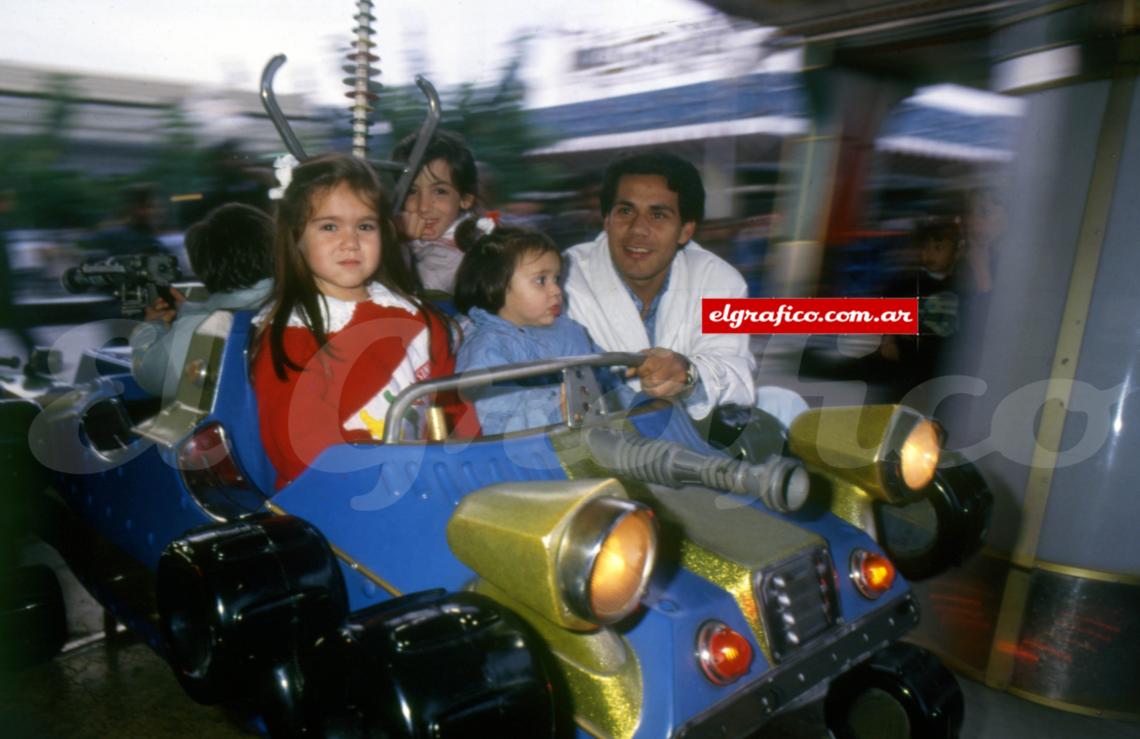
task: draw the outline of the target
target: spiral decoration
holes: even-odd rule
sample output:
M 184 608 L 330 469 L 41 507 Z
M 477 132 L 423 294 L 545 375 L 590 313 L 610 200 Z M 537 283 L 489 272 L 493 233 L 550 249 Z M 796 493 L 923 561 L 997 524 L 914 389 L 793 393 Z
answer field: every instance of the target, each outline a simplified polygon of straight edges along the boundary
M 356 3 L 355 28 L 355 40 L 346 59 L 352 63 L 342 67 L 350 76 L 343 81 L 351 88 L 347 95 L 352 101 L 350 108 L 352 116 L 352 154 L 359 158 L 367 158 L 368 146 L 368 130 L 371 123 L 370 115 L 373 111 L 372 103 L 377 100 L 381 85 L 373 79 L 380 74 L 380 70 L 372 65 L 380 59 L 372 51 L 376 44 L 372 39 L 375 18 L 372 14 L 373 3 L 369 0 L 360 0 Z

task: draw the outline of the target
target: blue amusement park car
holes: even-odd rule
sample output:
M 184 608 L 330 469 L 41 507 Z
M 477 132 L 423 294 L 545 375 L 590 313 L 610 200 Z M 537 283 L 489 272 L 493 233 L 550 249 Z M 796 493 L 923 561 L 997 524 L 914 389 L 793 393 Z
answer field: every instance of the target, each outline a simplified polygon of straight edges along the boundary
M 631 355 L 599 355 L 474 372 L 412 386 L 393 403 L 384 443 L 334 445 L 297 479 L 278 491 L 258 436 L 257 403 L 248 381 L 251 313 L 218 311 L 195 334 L 176 398 L 164 407 L 135 386 L 122 353 L 89 349 L 75 385 L 45 387 L 34 400 L 0 402 L 8 428 L 23 418 L 31 451 L 52 477 L 52 486 L 36 496 L 38 531 L 57 547 L 91 593 L 168 660 L 185 690 L 201 703 L 224 703 L 248 709 L 271 735 L 461 737 L 477 736 L 748 737 L 776 715 L 823 697 L 828 726 L 836 736 L 955 736 L 964 708 L 955 679 L 932 655 L 898 641 L 920 617 L 905 575 L 928 576 L 958 561 L 981 545 L 990 496 L 971 465 L 939 466 L 941 434 L 935 423 L 899 405 L 813 409 L 786 428 L 757 410 L 732 425 L 726 444 L 712 444 L 679 407 L 660 400 L 618 409 L 599 393 L 590 366 L 638 361 Z M 560 372 L 569 407 L 565 423 L 503 435 L 457 440 L 429 421 L 429 439 L 400 438 L 406 411 L 437 418 L 431 400 L 435 392 Z

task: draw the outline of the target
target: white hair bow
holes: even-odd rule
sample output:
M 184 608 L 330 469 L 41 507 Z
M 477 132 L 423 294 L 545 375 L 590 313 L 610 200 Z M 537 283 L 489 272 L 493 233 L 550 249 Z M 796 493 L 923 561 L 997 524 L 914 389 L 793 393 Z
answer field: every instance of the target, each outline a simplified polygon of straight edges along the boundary
M 268 194 L 269 198 L 273 200 L 278 200 L 282 198 L 292 179 L 292 170 L 301 163 L 291 154 L 286 154 L 275 158 L 274 165 L 275 176 L 279 184 L 279 187 L 271 188 Z
M 499 221 L 499 211 L 490 211 L 476 221 L 476 228 L 484 235 L 490 235 L 498 225 Z

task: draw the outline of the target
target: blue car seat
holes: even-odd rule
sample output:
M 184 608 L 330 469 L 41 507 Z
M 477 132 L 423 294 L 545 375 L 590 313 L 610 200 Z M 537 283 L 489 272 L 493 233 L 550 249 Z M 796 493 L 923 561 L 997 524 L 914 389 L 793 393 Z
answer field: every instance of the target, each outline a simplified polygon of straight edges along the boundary
M 249 360 L 254 332 L 252 322 L 255 312 L 250 310 L 233 311 L 234 321 L 224 348 L 212 417 L 223 425 L 227 433 L 233 453 L 244 472 L 258 489 L 270 496 L 274 493 L 276 473 L 264 450 L 260 437 L 257 398 L 250 382 Z

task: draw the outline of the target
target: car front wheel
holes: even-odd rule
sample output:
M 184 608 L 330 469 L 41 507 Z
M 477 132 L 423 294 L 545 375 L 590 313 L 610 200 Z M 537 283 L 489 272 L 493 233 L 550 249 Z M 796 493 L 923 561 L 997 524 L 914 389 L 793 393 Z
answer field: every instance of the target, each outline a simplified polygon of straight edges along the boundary
M 885 648 L 832 683 L 824 704 L 826 723 L 835 739 L 952 739 L 958 736 L 964 716 L 964 704 L 961 691 L 955 678 L 932 653 L 915 646 L 899 642 Z

